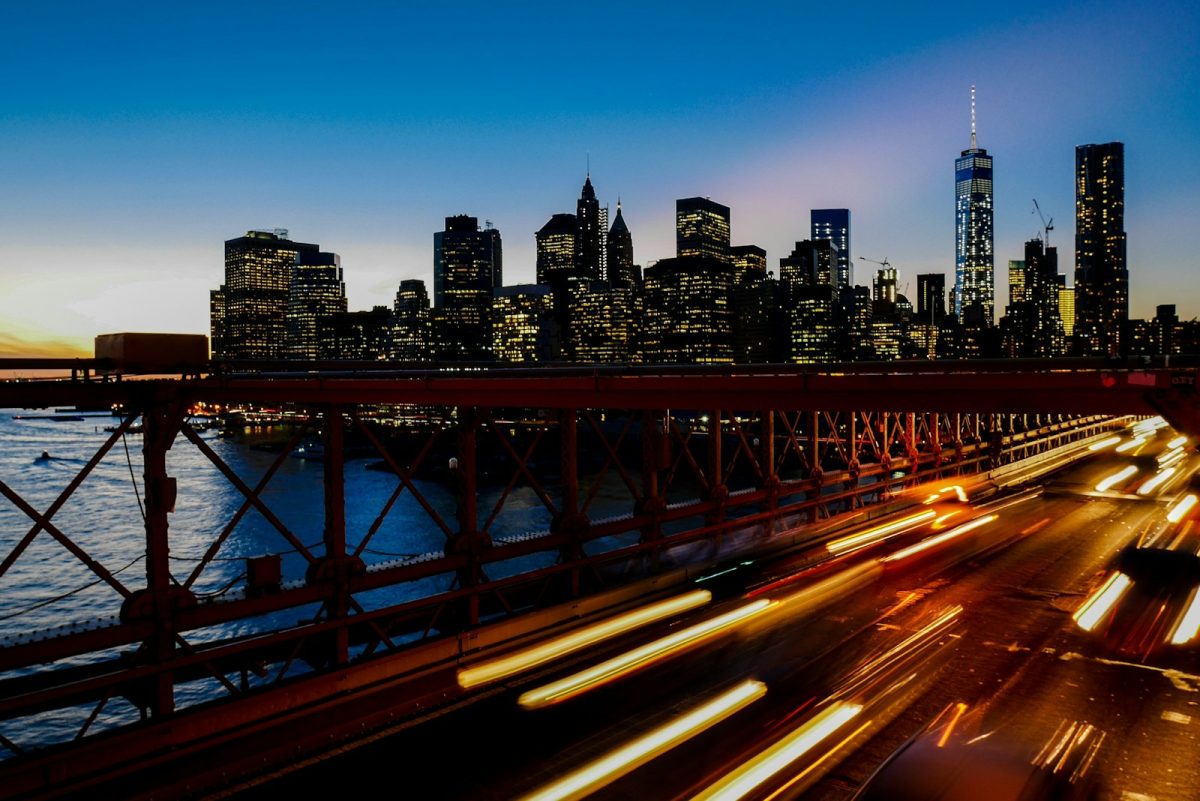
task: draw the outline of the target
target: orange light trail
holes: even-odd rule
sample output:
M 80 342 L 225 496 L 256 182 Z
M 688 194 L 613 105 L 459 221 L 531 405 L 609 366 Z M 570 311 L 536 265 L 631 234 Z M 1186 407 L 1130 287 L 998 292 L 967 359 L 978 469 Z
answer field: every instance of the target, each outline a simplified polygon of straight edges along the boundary
M 925 551 L 998 519 L 998 515 L 993 514 L 970 521 L 942 534 L 928 538 L 886 557 L 882 561 L 887 562 L 898 561 Z
M 519 705 L 527 709 L 537 709 L 575 697 L 641 668 L 708 640 L 720 633 L 761 613 L 774 604 L 769 600 L 761 599 L 649 643 L 554 682 L 524 693 L 518 699 Z
M 457 680 L 460 686 L 467 689 L 500 680 L 643 626 L 704 605 L 711 601 L 712 593 L 706 590 L 697 590 L 664 600 L 584 627 L 534 646 L 457 671 Z

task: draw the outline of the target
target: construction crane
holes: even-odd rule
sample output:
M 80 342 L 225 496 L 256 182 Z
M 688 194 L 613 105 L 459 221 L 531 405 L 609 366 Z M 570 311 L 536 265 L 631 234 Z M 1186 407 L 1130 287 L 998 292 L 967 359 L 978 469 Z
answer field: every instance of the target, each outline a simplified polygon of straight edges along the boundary
M 879 265 L 886 268 L 891 266 L 886 257 L 882 261 L 878 261 L 873 259 L 869 259 L 861 255 L 858 259 L 862 260 Z
M 1033 199 L 1034 208 L 1033 212 L 1037 214 L 1040 218 L 1042 223 L 1044 234 L 1044 242 L 1046 247 L 1049 247 L 1049 232 L 1054 230 L 1053 217 L 1047 219 L 1041 210 L 1037 200 Z

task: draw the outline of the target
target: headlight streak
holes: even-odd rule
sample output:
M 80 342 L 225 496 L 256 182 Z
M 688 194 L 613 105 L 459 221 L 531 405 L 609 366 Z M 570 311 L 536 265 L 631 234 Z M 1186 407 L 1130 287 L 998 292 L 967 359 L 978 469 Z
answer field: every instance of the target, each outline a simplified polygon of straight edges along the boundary
M 748 680 L 667 723 L 589 763 L 565 777 L 522 798 L 522 801 L 572 801 L 586 796 L 627 774 L 660 755 L 731 716 L 764 696 L 767 690 L 766 685 L 759 681 Z
M 1176 448 L 1176 449 L 1160 454 L 1156 461 L 1162 467 L 1172 465 L 1184 459 L 1187 455 L 1185 448 Z
M 1194 639 L 1200 631 L 1200 587 L 1193 588 L 1186 610 L 1175 626 L 1170 638 L 1171 643 L 1177 645 L 1183 645 Z
M 879 542 L 915 527 L 926 521 L 936 518 L 937 514 L 933 509 L 907 517 L 897 521 L 827 543 L 826 547 L 829 552 L 837 554 L 844 553 Z
M 1138 494 L 1144 496 L 1148 495 L 1169 479 L 1173 475 L 1177 472 L 1177 468 L 1173 467 L 1169 467 L 1161 471 L 1144 483 L 1137 491 Z
M 1121 598 L 1131 584 L 1131 578 L 1120 572 L 1114 572 L 1098 590 L 1074 613 L 1073 618 L 1079 627 L 1086 631 L 1092 631 Z
M 1119 436 L 1113 436 L 1095 443 L 1089 446 L 1088 450 L 1094 452 L 1106 449 L 1121 442 L 1122 438 Z
M 711 601 L 712 593 L 706 590 L 696 590 L 676 597 L 664 600 L 587 626 L 531 647 L 459 670 L 456 678 L 461 688 L 468 689 L 506 678 L 552 660 L 668 617 L 703 606 Z
M 881 675 L 894 665 L 900 663 L 902 659 L 912 655 L 922 647 L 930 642 L 932 637 L 940 636 L 941 632 L 963 612 L 963 606 L 955 606 L 949 608 L 935 619 L 897 644 L 851 671 L 838 690 L 839 694 L 852 695 Z
M 618 678 L 636 669 L 660 660 L 708 639 L 768 609 L 773 602 L 763 599 L 742 606 L 723 614 L 646 644 L 562 679 L 523 693 L 517 701 L 525 709 L 538 709 L 574 697 Z
M 864 709 L 861 705 L 840 701 L 832 704 L 774 744 L 750 760 L 729 773 L 694 797 L 694 801 L 731 801 L 742 798 L 790 764 L 801 757 L 860 713 Z
M 1182 499 L 1176 506 L 1169 511 L 1167 516 L 1167 520 L 1172 523 L 1178 523 L 1196 504 L 1198 499 L 1196 494 L 1189 494 Z
M 943 748 L 947 743 L 952 732 L 962 715 L 968 709 L 968 704 L 958 701 L 955 705 L 955 710 L 951 718 L 937 743 L 937 748 Z
M 1168 450 L 1172 450 L 1183 447 L 1187 443 L 1188 437 L 1184 434 L 1173 439 L 1167 443 L 1166 447 Z
M 998 519 L 998 515 L 992 514 L 965 523 L 942 534 L 927 538 L 915 544 L 883 558 L 882 562 L 891 562 L 901 560 L 925 551 Z
M 1138 466 L 1131 465 L 1107 477 L 1098 483 L 1095 487 L 1096 492 L 1106 492 L 1114 486 L 1138 473 Z
M 1122 453 L 1127 452 L 1144 444 L 1146 439 L 1143 437 L 1137 437 L 1117 447 L 1115 452 Z

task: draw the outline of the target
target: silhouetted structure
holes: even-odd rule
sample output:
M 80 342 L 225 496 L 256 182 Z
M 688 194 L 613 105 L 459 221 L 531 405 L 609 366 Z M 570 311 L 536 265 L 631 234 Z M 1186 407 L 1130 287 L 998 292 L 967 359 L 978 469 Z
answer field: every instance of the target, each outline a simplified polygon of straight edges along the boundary
M 479 228 L 477 218 L 465 215 L 446 217 L 446 230 L 434 234 L 434 310 L 435 350 L 439 359 L 478 361 L 490 359 L 492 343 L 491 307 L 494 288 L 502 285 L 502 244 L 499 230 L 491 227 Z
M 211 311 L 214 341 L 220 341 L 220 351 L 214 351 L 215 356 L 237 359 L 278 359 L 284 355 L 289 292 L 295 267 L 301 254 L 314 257 L 320 250 L 318 245 L 292 242 L 284 228 L 271 231 L 249 231 L 245 236 L 225 241 L 225 281 L 210 297 L 211 305 L 222 304 L 224 308 Z
M 717 259 L 725 264 L 730 262 L 730 208 L 703 197 L 695 197 L 676 200 L 676 233 L 677 257 L 697 256 Z
M 405 361 L 428 361 L 432 356 L 431 312 L 429 296 L 424 281 L 411 279 L 402 281 L 395 296 L 391 318 L 389 322 L 390 336 L 389 357 L 394 360 Z
M 709 364 L 733 362 L 733 317 L 729 302 L 733 281 L 733 268 L 728 262 L 712 257 L 689 256 L 662 260 L 645 271 L 645 332 L 643 338 L 644 359 L 650 363 L 686 363 Z
M 994 324 L 993 197 L 993 160 L 986 150 L 976 146 L 974 87 L 972 87 L 971 147 L 961 152 L 955 163 L 956 231 L 955 312 L 960 322 L 969 329 L 991 328 Z
M 810 211 L 810 238 L 814 241 L 831 241 L 836 248 L 837 260 L 835 286 L 840 290 L 852 286 L 853 280 L 850 239 L 850 211 L 846 209 L 820 209 Z
M 284 356 L 293 359 L 317 359 L 319 354 L 318 332 L 325 321 L 337 314 L 347 312 L 347 302 L 340 257 L 334 253 L 305 251 L 299 253 L 289 287 Z
M 1075 274 L 1076 340 L 1078 350 L 1084 354 L 1116 356 L 1121 353 L 1121 330 L 1128 318 L 1128 276 L 1124 222 L 1124 148 L 1120 141 L 1076 147 L 1076 270 Z

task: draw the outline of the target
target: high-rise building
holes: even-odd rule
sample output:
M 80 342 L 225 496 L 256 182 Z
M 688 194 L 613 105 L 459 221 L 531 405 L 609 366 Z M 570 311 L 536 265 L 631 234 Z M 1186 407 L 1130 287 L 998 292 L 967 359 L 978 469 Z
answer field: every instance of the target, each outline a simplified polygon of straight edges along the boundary
M 604 279 L 608 274 L 608 236 L 610 221 L 608 206 L 599 207 L 599 226 L 600 238 L 599 242 L 600 252 L 598 277 Z
M 1065 337 L 1073 337 L 1076 323 L 1075 292 L 1074 287 L 1068 287 L 1060 282 L 1058 298 L 1060 319 L 1063 325 Z
M 213 329 L 222 321 L 221 351 L 213 355 L 235 359 L 278 359 L 284 355 L 289 292 L 294 271 L 301 253 L 314 256 L 321 250 L 318 245 L 292 242 L 284 228 L 271 231 L 249 231 L 245 236 L 225 241 L 225 282 L 210 300 L 214 303 L 223 298 L 223 310 L 213 310 Z
M 392 314 L 389 324 L 390 334 L 390 345 L 389 358 L 399 361 L 417 362 L 430 360 L 432 356 L 432 343 L 430 301 L 424 280 L 409 279 L 401 282 L 395 297 Z
M 1026 262 L 1019 260 L 1008 260 L 1009 305 L 1014 305 L 1025 301 L 1026 283 Z
M 492 312 L 493 350 L 496 360 L 507 363 L 524 363 L 553 361 L 559 358 L 559 345 L 557 325 L 554 319 L 552 289 L 542 283 L 500 287 L 495 288 Z
M 676 229 L 677 257 L 699 256 L 716 259 L 726 264 L 730 263 L 730 208 L 705 198 L 694 197 L 676 200 Z
M 740 278 L 736 281 L 732 294 L 734 349 L 734 361 L 739 364 L 780 362 L 786 360 L 787 354 L 780 332 L 788 329 L 787 315 L 781 304 L 779 282 L 768 275 L 764 265 L 761 272 L 756 269 L 741 269 Z
M 889 307 L 893 307 L 897 304 L 898 298 L 897 284 L 898 280 L 896 269 L 890 265 L 879 268 L 873 281 L 873 288 L 872 299 L 877 304 L 882 304 Z
M 290 359 L 317 359 L 319 354 L 318 332 L 323 322 L 334 315 L 348 311 L 340 257 L 335 253 L 300 251 L 293 271 L 289 289 L 284 356 Z
M 226 353 L 225 338 L 225 322 L 226 300 L 224 286 L 210 291 L 210 349 L 212 357 L 216 358 Z
M 341 360 L 374 361 L 386 359 L 390 348 L 389 321 L 392 312 L 387 306 L 376 306 L 368 311 L 342 311 L 320 319 L 318 323 L 318 358 L 325 360 Z
M 975 94 L 972 86 L 971 133 L 970 148 L 961 152 L 955 163 L 956 201 L 956 248 L 955 311 L 961 324 L 970 328 L 991 328 L 994 324 L 993 202 L 993 160 L 986 150 L 977 146 L 975 123 Z
M 536 275 L 538 283 L 550 283 L 559 277 L 568 277 L 576 274 L 576 244 L 578 236 L 578 219 L 576 215 L 562 213 L 553 215 L 547 223 L 535 234 L 536 244 Z
M 731 293 L 733 269 L 728 262 L 711 257 L 689 256 L 662 260 L 646 270 L 644 275 L 645 323 L 643 342 L 644 359 L 649 363 L 681 364 L 686 363 L 708 364 L 729 363 L 733 361 Z
M 571 360 L 583 364 L 608 363 L 636 363 L 642 361 L 638 344 L 638 335 L 641 310 L 636 286 L 632 283 L 611 285 L 606 282 L 577 279 L 569 282 L 568 289 L 573 338 Z
M 632 287 L 638 283 L 640 276 L 634 261 L 633 246 L 631 234 L 623 217 L 621 203 L 618 199 L 615 218 L 607 235 L 606 273 L 602 277 L 612 286 Z
M 838 253 L 833 243 L 828 240 L 805 240 L 797 243 L 789 256 L 780 260 L 780 282 L 786 295 L 798 286 L 834 286 Z
M 735 275 L 735 281 L 740 281 L 745 275 L 755 275 L 765 279 L 767 275 L 767 264 L 766 251 L 758 246 L 750 244 L 730 247 L 731 261 L 734 267 Z
M 487 225 L 480 230 L 477 218 L 465 215 L 446 217 L 446 230 L 434 233 L 434 288 L 436 352 L 439 359 L 481 361 L 490 359 L 492 339 L 492 322 L 491 307 L 494 288 L 502 285 L 502 244 L 499 230 Z
M 1064 330 L 1059 310 L 1061 286 L 1057 269 L 1057 250 L 1053 247 L 1046 247 L 1041 237 L 1026 241 L 1019 300 L 1009 305 L 1006 317 L 1005 348 L 1006 355 L 1017 357 L 1051 357 L 1061 355 L 1065 350 Z
M 1128 276 L 1124 222 L 1124 148 L 1121 142 L 1077 146 L 1076 151 L 1076 268 L 1075 276 L 1077 345 L 1083 354 L 1118 355 L 1121 351 L 1120 338 L 1122 326 L 1128 319 Z
M 811 237 L 813 241 L 824 240 L 832 242 L 837 250 L 836 287 L 840 290 L 853 285 L 853 276 L 850 243 L 850 211 L 846 209 L 822 209 L 810 211 Z
M 600 278 L 602 265 L 601 260 L 605 230 L 602 226 L 599 203 L 594 189 L 588 173 L 577 204 L 577 235 L 575 241 L 575 276 L 594 280 Z
M 923 323 L 937 322 L 946 315 L 945 294 L 945 275 L 940 273 L 934 274 L 918 274 L 917 279 L 918 293 L 917 320 Z

